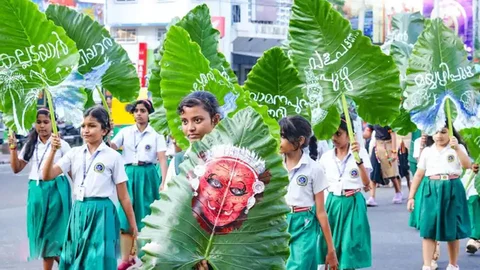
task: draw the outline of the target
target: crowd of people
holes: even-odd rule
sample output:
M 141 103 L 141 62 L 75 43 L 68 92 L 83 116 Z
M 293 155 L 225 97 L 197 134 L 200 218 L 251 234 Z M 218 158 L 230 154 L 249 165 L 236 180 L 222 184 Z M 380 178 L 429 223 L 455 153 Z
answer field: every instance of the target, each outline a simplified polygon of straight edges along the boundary
M 411 134 L 410 140 L 396 135 L 392 128 L 375 125 L 361 125 L 361 119 L 357 116 L 352 124 L 356 139 L 351 142 L 348 129 L 349 117 L 342 116 L 335 134 L 327 141 L 318 141 L 312 133 L 312 128 L 308 120 L 300 116 L 288 116 L 279 121 L 281 140 L 279 148 L 289 180 L 285 201 L 291 210 L 287 217 L 290 253 L 285 265 L 287 269 L 313 270 L 323 264 L 332 269 L 356 269 L 372 267 L 371 236 L 366 207 L 381 207 L 376 200 L 376 187 L 392 185 L 395 192 L 391 203 L 406 204 L 411 214 L 409 225 L 419 230 L 423 252 L 423 270 L 436 269 L 440 242 L 448 242 L 449 262 L 447 270 L 458 269 L 459 239 L 471 238 L 466 247 L 467 252 L 474 253 L 480 248 L 480 200 L 473 185 L 465 186 L 470 174 L 478 172 L 478 166 L 472 163 L 465 145 L 455 130 L 453 138 L 448 136 L 448 125 L 430 136 L 417 131 Z M 61 269 L 131 269 L 140 265 L 141 252 L 136 246 L 136 236 L 144 226 L 141 219 L 150 214 L 150 205 L 160 198 L 159 191 L 168 192 L 168 185 L 180 172 L 179 166 L 190 149 L 180 149 L 176 144 L 172 159 L 167 158 L 167 140 L 149 125 L 149 115 L 155 111 L 150 100 L 137 100 L 130 107 L 136 123 L 123 129 L 110 140 L 112 125 L 108 112 L 102 107 L 96 106 L 85 111 L 81 131 L 84 145 L 72 148 L 58 136 L 53 134 L 49 109 L 42 108 L 37 111 L 35 126 L 23 148 L 17 149 L 15 136 L 9 138 L 11 166 L 15 173 L 22 171 L 30 162 L 27 209 L 27 228 L 31 259 L 43 259 L 43 269 L 51 269 L 56 261 Z M 191 142 L 199 140 L 211 132 L 221 120 L 219 103 L 210 92 L 198 91 L 188 95 L 179 103 L 178 112 L 186 138 Z M 408 198 L 402 194 L 401 182 L 405 177 L 409 190 Z M 208 261 L 198 262 L 197 269 L 211 269 Z M 112 196 L 118 196 L 118 205 L 113 204 Z M 370 192 L 367 201 L 363 192 Z

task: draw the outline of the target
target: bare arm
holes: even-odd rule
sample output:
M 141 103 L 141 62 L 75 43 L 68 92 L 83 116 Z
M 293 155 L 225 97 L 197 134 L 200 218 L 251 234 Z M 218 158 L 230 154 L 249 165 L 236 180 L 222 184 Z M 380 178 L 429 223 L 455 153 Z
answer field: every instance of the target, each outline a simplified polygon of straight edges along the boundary
M 327 257 L 326 264 L 329 263 L 331 267 L 335 267 L 339 263 L 336 258 L 335 247 L 333 241 L 331 230 L 329 223 L 327 214 L 325 210 L 324 203 L 324 191 L 318 192 L 320 193 L 315 194 L 316 216 L 320 225 L 327 245 L 328 253 Z M 329 256 L 334 256 L 334 260 L 337 261 L 336 264 L 331 261 L 327 262 Z
M 392 150 L 396 152 L 398 148 L 397 147 L 397 138 L 396 133 L 392 131 L 390 134 L 391 134 L 392 142 Z
M 425 170 L 423 169 L 417 168 L 417 170 L 414 176 L 409 194 L 409 200 L 414 198 L 418 188 L 425 174 Z
M 118 199 L 127 217 L 127 219 L 130 225 L 132 236 L 136 237 L 138 232 L 133 209 L 131 202 L 126 185 L 126 181 L 116 185 Z
M 165 183 L 167 173 L 168 169 L 166 153 L 167 152 L 163 151 L 161 152 L 157 152 L 157 158 L 159 162 L 161 170 L 162 176 L 162 183 L 160 189 L 161 190 L 163 190 Z
M 51 180 L 55 178 L 59 175 L 62 174 L 62 169 L 57 165 L 53 165 L 55 155 L 57 150 L 60 149 L 61 145 L 60 139 L 59 139 L 58 135 L 52 134 L 52 146 L 48 156 L 43 166 L 42 175 L 42 179 L 45 181 Z
M 12 169 L 12 171 L 16 174 L 20 172 L 26 167 L 27 163 L 27 162 L 24 161 L 19 159 L 17 150 L 16 148 L 14 149 L 10 149 L 10 165 Z
M 461 149 L 459 148 L 461 147 L 456 147 L 455 150 L 457 154 L 461 164 L 464 169 L 468 169 L 472 167 L 471 161 L 467 154 Z

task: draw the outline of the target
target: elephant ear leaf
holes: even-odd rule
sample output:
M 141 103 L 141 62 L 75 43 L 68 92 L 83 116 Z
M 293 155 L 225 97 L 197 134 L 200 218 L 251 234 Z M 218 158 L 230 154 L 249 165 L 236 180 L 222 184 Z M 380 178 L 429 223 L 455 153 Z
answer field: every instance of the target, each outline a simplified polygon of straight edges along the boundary
M 0 6 L 1 17 L 0 24 L 0 86 L 1 106 L 3 111 L 7 116 L 7 126 L 20 134 L 25 135 L 32 126 L 36 118 L 37 99 L 42 93 L 63 82 L 70 74 L 78 62 L 79 56 L 74 42 L 67 35 L 63 29 L 47 19 L 44 14 L 40 12 L 36 4 L 28 0 L 2 0 Z
M 102 87 L 106 89 L 116 98 L 123 102 L 129 102 L 136 99 L 139 95 L 140 85 L 138 74 L 127 53 L 120 45 L 116 43 L 109 33 L 104 27 L 87 15 L 78 12 L 68 7 L 59 5 L 50 5 L 47 9 L 46 13 L 47 17 L 60 27 L 64 28 L 70 38 L 75 41 L 80 54 L 80 58 L 78 72 L 84 77 L 77 85 L 82 85 L 87 89 L 94 90 L 98 87 Z
M 312 121 L 317 137 L 327 137 L 335 133 L 340 122 L 339 111 L 345 112 L 347 108 L 347 99 L 353 100 L 357 106 L 358 115 L 365 121 L 373 124 L 388 125 L 395 119 L 399 112 L 401 92 L 399 85 L 399 73 L 391 56 L 384 55 L 378 46 L 372 44 L 370 38 L 363 36 L 359 30 L 352 30 L 350 22 L 342 17 L 327 0 L 296 0 L 292 8 L 292 16 L 290 21 L 289 32 L 290 37 L 289 44 L 293 61 L 299 72 L 300 78 L 306 87 L 306 95 L 310 103 L 312 114 Z M 319 112 L 323 117 L 317 117 L 315 111 Z M 324 111 L 333 112 L 328 116 Z
M 222 120 L 212 132 L 204 137 L 200 142 L 195 142 L 180 166 L 180 174 L 169 183 L 167 193 L 161 193 L 161 200 L 153 202 L 151 215 L 143 219 L 145 225 L 138 239 L 149 242 L 142 248 L 146 255 L 142 258 L 145 269 L 190 269 L 203 260 L 207 260 L 212 269 L 285 269 L 285 262 L 289 254 L 287 226 L 285 215 L 288 211 L 284 198 L 288 181 L 287 173 L 282 164 L 282 159 L 277 152 L 276 140 L 270 135 L 270 130 L 258 112 L 252 108 L 247 108 L 237 112 L 233 117 Z M 218 178 L 214 179 L 209 176 L 214 171 Z M 234 175 L 243 175 L 239 179 Z
M 450 118 L 457 130 L 465 128 L 479 126 L 480 120 L 476 115 L 480 108 L 480 95 L 478 91 L 480 87 L 474 67 L 468 60 L 463 41 L 439 19 L 435 19 L 428 24 L 415 45 L 409 61 L 407 72 L 407 86 L 404 92 L 405 99 L 403 105 L 406 110 L 410 112 L 411 118 L 418 128 L 428 134 L 433 134 L 438 130 L 444 127 L 447 119 L 449 110 L 451 111 Z
M 274 47 L 266 52 L 258 61 L 249 73 L 243 89 L 249 92 L 251 98 L 262 105 L 266 105 L 270 116 L 275 119 L 279 120 L 284 117 L 292 115 L 301 115 L 309 119 L 309 107 L 302 92 L 302 83 L 298 77 L 298 73 L 288 57 L 279 47 Z

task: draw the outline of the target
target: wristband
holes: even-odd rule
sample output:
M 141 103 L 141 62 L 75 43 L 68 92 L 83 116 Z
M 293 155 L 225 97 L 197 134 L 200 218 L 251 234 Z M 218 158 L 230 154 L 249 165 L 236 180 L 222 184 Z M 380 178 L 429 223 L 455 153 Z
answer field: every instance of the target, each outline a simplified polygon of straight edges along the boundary
M 356 162 L 357 166 L 359 166 L 363 164 L 363 160 L 361 159 L 360 158 L 360 162 Z

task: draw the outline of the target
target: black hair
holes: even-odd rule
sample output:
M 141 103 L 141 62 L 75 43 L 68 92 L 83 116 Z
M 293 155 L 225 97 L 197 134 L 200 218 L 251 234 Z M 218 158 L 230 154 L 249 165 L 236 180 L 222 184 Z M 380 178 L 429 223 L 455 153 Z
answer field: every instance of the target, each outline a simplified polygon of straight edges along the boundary
M 467 153 L 469 152 L 467 146 L 464 142 L 461 136 L 453 126 L 452 124 L 452 126 L 453 132 L 452 130 L 453 135 L 458 141 L 458 143 L 463 145 L 467 151 Z M 433 136 L 427 136 L 426 145 L 428 147 L 432 146 L 434 143 Z M 448 119 L 445 123 L 444 129 L 445 128 L 449 129 L 448 124 Z
M 309 146 L 309 150 L 310 156 L 313 160 L 317 160 L 318 156 L 318 151 L 317 138 L 313 135 L 310 139 Z
M 92 107 L 91 107 L 84 112 L 84 118 L 88 117 L 89 116 L 95 118 L 100 124 L 102 129 L 106 130 L 107 132 L 104 138 L 110 133 L 111 129 L 110 122 L 110 118 L 108 113 L 104 108 L 103 106 L 97 105 Z
M 301 116 L 298 115 L 294 116 L 290 116 L 282 118 L 279 122 L 281 132 L 281 136 L 290 142 L 294 147 L 296 151 L 300 148 L 304 148 L 308 146 L 312 148 L 316 148 L 316 141 L 311 140 L 312 134 L 312 129 L 311 125 L 308 120 Z M 305 137 L 305 141 L 301 146 L 300 143 L 301 137 Z M 314 145 L 309 145 L 311 141 Z
M 33 155 L 33 154 L 38 142 L 38 133 L 35 127 L 34 126 L 29 133 L 27 141 L 25 145 L 25 150 L 23 158 L 28 163 Z M 50 117 L 50 111 L 46 108 L 42 108 L 37 111 L 36 118 L 37 120 L 39 115 L 44 115 L 48 117 Z M 55 117 L 55 122 L 56 120 L 56 115 Z
M 220 107 L 218 102 L 216 98 L 212 93 L 205 91 L 195 91 L 183 98 L 179 105 L 176 112 L 180 115 L 184 112 L 184 107 L 193 108 L 191 107 L 201 106 L 204 110 L 208 112 L 211 118 L 213 119 L 215 115 L 220 114 Z
M 137 106 L 137 105 L 142 104 L 144 105 L 148 112 L 148 114 L 152 114 L 155 111 L 153 105 L 151 101 L 147 99 L 141 99 L 143 100 L 138 100 L 134 102 L 131 104 L 126 105 L 126 111 L 132 114 L 134 113 Z
M 347 122 L 344 114 L 342 114 L 341 117 L 340 126 L 339 124 L 339 129 L 341 129 L 345 131 L 347 135 L 349 135 L 348 131 Z M 350 121 L 353 133 L 354 131 L 355 133 L 354 127 L 352 122 Z

